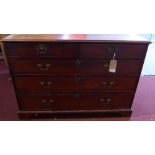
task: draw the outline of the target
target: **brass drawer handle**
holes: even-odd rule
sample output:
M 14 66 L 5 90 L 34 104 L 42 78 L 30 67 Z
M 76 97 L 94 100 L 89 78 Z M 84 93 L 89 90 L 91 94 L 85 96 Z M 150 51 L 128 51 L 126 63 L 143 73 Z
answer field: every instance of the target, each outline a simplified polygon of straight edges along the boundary
M 101 84 L 105 87 L 112 87 L 114 85 L 114 81 L 106 82 L 108 81 L 102 81 Z
M 102 83 L 102 85 L 106 86 L 108 83 L 105 81 L 100 82 Z
M 53 100 L 51 99 L 49 100 L 43 99 L 41 102 L 46 105 L 49 106 L 53 103 Z
M 40 82 L 40 85 L 44 88 L 50 88 L 53 83 L 50 81 L 46 82 Z
M 40 71 L 46 71 L 50 69 L 48 68 L 52 65 L 50 64 L 37 64 L 37 69 L 38 67 Z
M 109 98 L 107 99 L 101 98 L 100 101 L 102 104 L 107 104 L 111 103 L 111 99 Z
M 108 68 L 109 66 L 109 64 L 105 63 L 104 66 L 104 68 Z
M 42 54 L 47 54 L 48 50 L 48 47 L 44 44 L 39 44 L 39 46 L 38 44 L 36 48 L 35 46 L 35 48 L 37 52 L 37 53 Z
M 78 66 L 82 65 L 81 64 L 81 59 L 80 61 L 79 59 L 75 61 L 75 65 Z
M 75 99 L 76 98 L 80 98 L 80 94 L 74 94 Z
M 75 81 L 80 81 L 81 78 L 79 76 L 75 76 Z
M 107 48 L 109 52 L 113 52 L 114 53 L 119 51 L 119 48 L 117 47 L 112 46 Z
M 110 81 L 109 85 L 112 85 L 110 86 L 114 85 L 114 81 Z

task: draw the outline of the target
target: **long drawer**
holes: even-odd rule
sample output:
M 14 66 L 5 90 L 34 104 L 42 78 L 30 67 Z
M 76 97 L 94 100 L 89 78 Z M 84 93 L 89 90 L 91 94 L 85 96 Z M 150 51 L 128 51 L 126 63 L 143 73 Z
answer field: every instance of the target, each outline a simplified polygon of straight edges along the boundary
M 110 60 L 94 59 L 11 59 L 11 68 L 14 73 L 19 74 L 107 74 L 112 75 L 117 73 L 118 74 L 138 74 L 140 73 L 142 61 L 138 60 L 118 60 L 117 66 L 116 73 L 109 73 L 109 68 Z
M 50 76 L 52 77 L 15 77 L 15 83 L 17 91 L 23 93 L 44 93 L 59 92 L 74 91 L 72 92 L 83 91 L 93 91 L 97 90 L 114 91 L 130 91 L 134 90 L 136 85 L 137 79 L 137 77 L 116 77 L 90 76 L 68 76 L 54 77 Z
M 57 57 L 77 57 L 75 56 L 90 58 L 112 58 L 114 53 L 116 54 L 116 58 L 119 59 L 124 59 L 143 58 L 146 50 L 146 45 L 140 44 L 134 44 L 134 46 L 128 43 L 129 44 L 109 43 L 83 43 L 79 44 L 74 42 L 75 43 L 62 43 L 58 42 L 52 43 L 39 43 L 35 42 L 37 43 L 30 42 L 32 43 L 26 43 L 22 42 L 20 43 L 8 43 L 5 45 L 7 49 L 9 56 L 32 57 L 40 57 L 44 56 Z M 76 51 L 79 50 L 78 52 Z
M 29 95 L 19 96 L 19 103 L 22 111 L 23 110 L 69 110 L 94 110 L 119 109 L 123 109 L 130 108 L 131 106 L 133 94 L 129 93 L 120 93 L 114 92 L 116 93 L 112 93 L 92 94 L 71 94 L 47 95 Z

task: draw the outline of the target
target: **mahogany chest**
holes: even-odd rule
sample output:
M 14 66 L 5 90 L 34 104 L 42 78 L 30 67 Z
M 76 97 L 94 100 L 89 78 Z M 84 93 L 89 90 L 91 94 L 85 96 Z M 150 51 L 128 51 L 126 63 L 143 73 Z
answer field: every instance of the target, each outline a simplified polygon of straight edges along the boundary
M 13 83 L 19 109 L 18 113 L 21 118 L 48 117 L 58 117 L 62 115 L 78 115 L 82 114 L 87 116 L 92 115 L 98 115 L 115 114 L 121 116 L 130 116 L 132 104 L 144 61 L 148 46 L 150 42 L 135 35 L 106 35 L 84 34 L 80 35 L 76 34 L 50 34 L 48 35 L 10 35 L 3 39 L 2 41 L 5 57 L 6 57 Z

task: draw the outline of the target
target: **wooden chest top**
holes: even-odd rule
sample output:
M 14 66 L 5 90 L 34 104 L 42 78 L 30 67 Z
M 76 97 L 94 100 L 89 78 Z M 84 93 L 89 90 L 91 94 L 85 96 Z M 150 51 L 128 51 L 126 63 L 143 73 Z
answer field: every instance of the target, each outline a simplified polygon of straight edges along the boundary
M 141 36 L 136 35 L 118 34 L 13 34 L 4 38 L 2 41 L 18 42 L 19 41 L 24 42 L 31 42 L 29 41 L 36 42 L 34 41 L 40 42 L 44 41 L 45 42 L 58 42 L 56 41 L 71 42 L 69 41 L 73 42 L 75 41 L 82 42 L 95 42 L 93 41 L 102 42 L 111 42 L 115 43 L 122 42 L 146 43 L 150 43 L 150 41 L 146 39 L 139 37 Z

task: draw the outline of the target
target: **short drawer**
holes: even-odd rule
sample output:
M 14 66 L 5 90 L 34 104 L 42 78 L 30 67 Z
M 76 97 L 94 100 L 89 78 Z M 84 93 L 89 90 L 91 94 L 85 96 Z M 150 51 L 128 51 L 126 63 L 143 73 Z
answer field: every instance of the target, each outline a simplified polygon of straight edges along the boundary
M 129 93 L 104 93 L 100 94 L 69 94 L 45 95 L 29 95 L 19 96 L 19 103 L 22 111 L 23 110 L 51 110 L 55 111 L 64 110 L 94 110 L 118 109 L 122 109 L 131 108 L 131 106 L 133 94 Z
M 109 73 L 109 68 L 110 60 L 97 60 L 87 59 L 83 60 L 73 59 L 47 59 L 49 60 L 41 59 L 11 59 L 11 67 L 12 71 L 16 74 L 107 74 L 111 75 L 120 74 L 139 74 L 141 69 L 142 61 L 138 60 L 118 60 L 118 64 L 117 66 L 116 73 Z
M 7 52 L 9 56 L 24 57 L 76 57 L 77 45 L 76 43 L 63 43 L 59 42 L 55 43 L 37 43 L 38 42 L 33 43 L 33 42 L 24 43 L 20 42 L 22 43 L 6 43 L 5 46 L 6 50 L 7 48 Z
M 137 77 L 115 77 L 89 76 L 62 76 L 60 77 L 16 77 L 15 79 L 15 83 L 17 91 L 21 93 L 43 93 L 60 92 L 64 92 L 71 91 L 69 92 L 86 91 L 93 91 L 97 90 L 112 91 L 133 91 L 135 88 L 137 80 Z
M 128 59 L 139 58 L 143 58 L 145 54 L 147 46 L 143 44 L 112 44 L 94 43 L 84 43 L 80 45 L 80 54 L 82 57 L 103 58 L 108 58 L 112 59 L 115 53 L 116 60 L 117 59 Z

